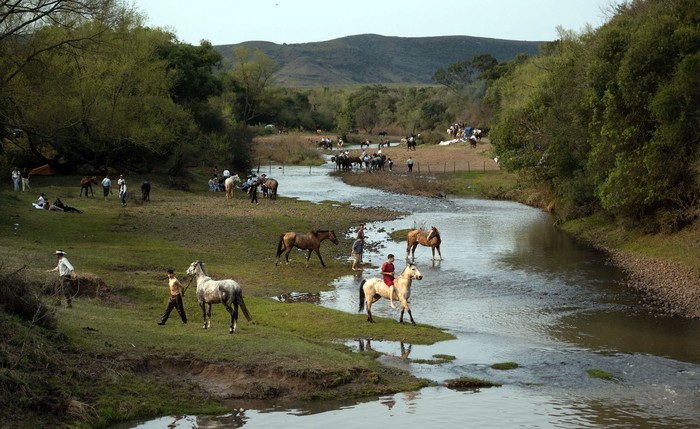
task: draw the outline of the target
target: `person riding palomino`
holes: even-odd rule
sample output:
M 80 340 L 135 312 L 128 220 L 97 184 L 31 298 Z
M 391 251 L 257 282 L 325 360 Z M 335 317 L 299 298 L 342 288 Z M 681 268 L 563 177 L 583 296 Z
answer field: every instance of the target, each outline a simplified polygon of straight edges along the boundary
M 391 308 L 396 308 L 396 307 L 393 301 L 394 291 L 393 287 L 394 285 L 395 272 L 395 268 L 393 264 L 394 260 L 394 254 L 389 254 L 386 262 L 384 262 L 380 270 L 384 283 L 390 288 L 390 302 Z

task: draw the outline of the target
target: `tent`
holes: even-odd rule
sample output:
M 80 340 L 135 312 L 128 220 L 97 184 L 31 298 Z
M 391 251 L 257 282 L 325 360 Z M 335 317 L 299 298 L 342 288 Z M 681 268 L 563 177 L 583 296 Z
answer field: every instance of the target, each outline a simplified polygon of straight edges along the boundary
M 48 164 L 47 164 L 40 166 L 33 169 L 29 171 L 30 176 L 42 176 L 53 175 L 57 173 L 57 171 Z

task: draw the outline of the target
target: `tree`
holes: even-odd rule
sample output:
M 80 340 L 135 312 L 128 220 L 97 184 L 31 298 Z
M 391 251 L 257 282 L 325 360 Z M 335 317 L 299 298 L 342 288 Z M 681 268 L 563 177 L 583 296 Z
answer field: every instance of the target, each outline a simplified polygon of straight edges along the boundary
M 260 121 L 263 116 L 270 116 L 271 111 L 269 103 L 276 88 L 274 84 L 273 75 L 279 68 L 261 51 L 252 52 L 239 46 L 235 52 L 236 61 L 227 76 L 228 90 L 232 93 L 235 104 L 233 108 L 237 119 L 249 125 Z
M 21 76 L 26 68 L 35 65 L 44 53 L 60 50 L 67 46 L 80 44 L 84 47 L 97 40 L 102 31 L 124 15 L 131 13 L 128 9 L 116 6 L 112 0 L 25 0 L 21 1 L 0 1 L 0 155 L 3 151 L 3 142 L 8 141 L 19 147 L 23 147 L 18 138 L 24 135 L 24 123 L 17 106 L 25 85 Z M 62 33 L 64 38 L 38 38 L 34 36 L 48 26 L 59 26 L 67 30 L 82 27 L 91 20 L 99 21 L 103 24 L 91 27 L 91 31 L 85 31 L 75 34 L 68 31 Z

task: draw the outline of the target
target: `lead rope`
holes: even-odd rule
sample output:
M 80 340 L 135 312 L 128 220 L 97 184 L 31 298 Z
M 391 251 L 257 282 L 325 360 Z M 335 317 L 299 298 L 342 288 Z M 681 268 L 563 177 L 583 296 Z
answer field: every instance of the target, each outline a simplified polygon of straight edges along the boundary
M 187 285 L 184 287 L 182 293 L 180 294 L 184 297 L 186 290 L 188 289 L 194 278 L 194 276 L 190 275 L 187 276 L 191 278 L 190 279 Z

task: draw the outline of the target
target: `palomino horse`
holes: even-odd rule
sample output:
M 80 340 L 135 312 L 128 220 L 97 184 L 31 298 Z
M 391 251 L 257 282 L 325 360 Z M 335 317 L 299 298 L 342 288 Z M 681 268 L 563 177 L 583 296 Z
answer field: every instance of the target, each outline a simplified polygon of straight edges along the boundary
M 264 178 L 266 179 L 261 179 L 257 182 L 263 187 L 263 194 L 268 197 L 272 200 L 277 200 L 278 180 L 270 178 Z
M 439 255 L 439 259 L 442 260 L 440 249 L 441 240 L 440 235 L 436 227 L 432 226 L 430 231 L 426 231 L 421 229 L 416 229 L 408 232 L 407 239 L 406 260 L 408 260 L 409 255 L 409 251 L 411 251 L 412 262 L 415 261 L 415 251 L 418 244 L 431 247 L 432 253 L 432 260 L 435 261 L 435 250 L 437 249 Z
M 320 254 L 320 245 L 323 240 L 328 239 L 336 245 L 338 244 L 338 240 L 334 231 L 321 230 L 306 233 L 288 232 L 281 236 L 278 243 L 276 258 L 276 265 L 279 264 L 280 255 L 285 252 L 285 256 L 286 264 L 289 265 L 289 254 L 294 247 L 304 250 L 308 250 L 306 261 L 306 267 L 308 267 L 309 261 L 312 251 L 316 252 L 323 267 L 326 267 L 324 262 Z
M 390 299 L 390 294 L 393 293 L 395 298 L 397 297 L 401 305 L 401 309 L 399 322 L 403 324 L 404 311 L 407 310 L 412 324 L 416 324 L 413 318 L 408 302 L 411 292 L 411 286 L 413 279 L 422 280 L 422 275 L 414 263 L 408 263 L 400 276 L 394 279 L 394 285 L 390 287 L 385 284 L 383 278 L 374 278 L 367 280 L 363 280 L 359 289 L 359 312 L 362 312 L 366 300 L 366 305 L 368 317 L 367 322 L 374 323 L 371 312 L 371 308 L 372 304 L 382 298 Z
M 88 190 L 92 195 L 94 198 L 94 193 L 92 189 L 92 184 L 98 185 L 98 183 L 96 179 L 96 176 L 86 176 L 81 179 L 80 183 L 81 187 L 81 191 L 80 196 L 82 196 L 84 190 L 85 196 L 88 197 Z
M 226 197 L 228 199 L 232 199 L 233 197 L 233 190 L 236 185 L 241 183 L 241 179 L 239 178 L 238 173 L 227 178 L 224 183 L 225 187 Z
M 208 276 L 201 261 L 195 261 L 189 267 L 186 272 L 188 276 L 196 276 L 197 284 L 196 294 L 198 301 L 203 313 L 204 321 L 203 329 L 211 328 L 211 304 L 222 303 L 231 316 L 230 331 L 232 335 L 235 331 L 237 326 L 238 310 L 239 304 L 246 319 L 250 322 L 251 318 L 243 299 L 242 290 L 239 284 L 233 280 L 229 279 L 223 280 L 214 280 Z M 206 305 L 208 305 L 208 311 L 204 310 Z

